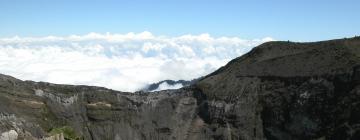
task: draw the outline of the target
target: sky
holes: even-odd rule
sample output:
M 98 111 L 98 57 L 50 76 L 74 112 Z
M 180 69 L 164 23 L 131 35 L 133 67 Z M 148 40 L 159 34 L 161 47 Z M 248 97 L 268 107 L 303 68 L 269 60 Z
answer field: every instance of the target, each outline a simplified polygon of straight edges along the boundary
M 156 83 L 162 80 L 191 80 L 208 74 L 223 66 L 229 61 L 246 53 L 259 44 L 270 41 L 279 40 L 304 41 L 314 41 L 348 37 L 352 37 L 360 34 L 360 13 L 358 9 L 359 1 L 353 0 L 208 0 L 133 0 L 129 1 L 113 0 L 0 0 L 0 73 L 10 75 L 23 80 L 43 81 L 61 84 L 68 84 L 101 86 L 117 90 L 133 92 L 139 90 L 152 83 Z M 158 90 L 179 88 L 182 86 L 164 84 Z
M 72 34 L 86 34 L 91 32 L 104 33 L 108 32 L 113 33 L 121 33 L 149 31 L 158 35 L 177 36 L 187 34 L 195 34 L 208 33 L 214 36 L 236 36 L 248 39 L 267 37 L 270 36 L 279 40 L 310 41 L 322 40 L 347 37 L 351 37 L 359 34 L 360 30 L 360 11 L 358 8 L 360 1 L 356 0 L 0 0 L 0 37 L 23 36 L 71 35 Z

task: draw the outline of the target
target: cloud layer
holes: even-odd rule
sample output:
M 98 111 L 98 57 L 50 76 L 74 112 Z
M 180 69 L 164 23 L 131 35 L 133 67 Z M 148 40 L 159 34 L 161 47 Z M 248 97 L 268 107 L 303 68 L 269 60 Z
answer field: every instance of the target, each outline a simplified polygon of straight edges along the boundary
M 166 82 L 162 82 L 164 83 L 161 83 L 157 89 L 151 91 L 151 92 L 164 90 L 171 89 L 178 89 L 184 86 L 180 83 L 172 85 L 171 85 Z
M 261 39 L 247 40 L 236 37 L 212 37 L 208 34 L 192 35 L 185 35 L 176 37 L 160 36 L 156 36 L 148 32 L 140 33 L 114 34 L 107 33 L 105 34 L 91 33 L 81 36 L 75 35 L 64 37 L 53 36 L 41 37 L 22 37 L 0 38 L 0 73 L 7 74 L 25 80 L 43 81 L 62 84 L 78 84 L 100 86 L 123 91 L 135 91 L 150 83 L 154 83 L 159 81 L 168 79 L 177 80 L 181 79 L 188 80 L 205 75 L 224 65 L 230 60 L 247 52 L 253 47 L 262 43 L 273 39 L 268 37 Z

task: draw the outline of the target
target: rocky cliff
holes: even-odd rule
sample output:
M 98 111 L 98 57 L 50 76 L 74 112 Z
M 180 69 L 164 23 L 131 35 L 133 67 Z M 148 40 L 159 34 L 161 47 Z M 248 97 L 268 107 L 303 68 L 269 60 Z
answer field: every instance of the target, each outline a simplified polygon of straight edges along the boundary
M 0 75 L 0 140 L 25 139 L 65 139 L 108 140 L 201 140 L 291 140 L 313 139 L 320 140 L 360 140 L 360 38 L 344 39 L 310 43 L 270 42 L 260 45 L 248 53 L 231 61 L 225 66 L 198 81 L 194 85 L 177 90 L 169 90 L 150 93 L 144 92 L 129 93 L 121 92 L 99 87 L 62 85 L 39 82 L 23 81 L 4 75 Z

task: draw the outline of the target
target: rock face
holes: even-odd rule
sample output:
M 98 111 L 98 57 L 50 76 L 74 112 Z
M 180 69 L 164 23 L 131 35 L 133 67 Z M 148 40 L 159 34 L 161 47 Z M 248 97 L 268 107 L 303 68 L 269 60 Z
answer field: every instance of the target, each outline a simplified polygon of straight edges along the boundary
M 177 90 L 171 90 L 148 93 L 144 92 L 126 93 L 98 87 L 61 85 L 39 82 L 23 81 L 4 75 L 0 75 L 0 140 L 10 137 L 16 139 L 65 139 L 108 140 L 170 140 L 264 140 L 306 140 L 310 139 L 321 140 L 360 140 L 360 38 L 345 39 L 311 43 L 271 42 L 260 45 L 248 53 L 233 60 L 215 72 L 201 79 L 193 85 Z

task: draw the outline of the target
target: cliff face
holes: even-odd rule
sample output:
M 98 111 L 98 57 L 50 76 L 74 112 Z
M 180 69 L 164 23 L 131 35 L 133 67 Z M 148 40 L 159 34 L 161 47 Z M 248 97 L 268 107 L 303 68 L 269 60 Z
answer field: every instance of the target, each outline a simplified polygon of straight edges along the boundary
M 136 139 L 142 140 L 161 139 L 193 140 L 210 139 L 238 139 L 245 140 L 264 139 L 273 140 L 306 139 L 347 139 L 356 140 L 360 138 L 360 38 L 347 39 L 310 43 L 272 42 L 266 43 L 255 48 L 250 52 L 230 62 L 225 66 L 188 87 L 177 90 L 172 90 L 149 93 L 144 92 L 128 93 L 120 92 L 98 87 L 62 85 L 28 81 L 23 81 L 4 75 L 0 76 L 0 139 L 38 139 L 42 138 L 53 139 L 78 139 L 113 140 Z
M 107 139 L 111 140 L 130 139 L 168 139 L 173 137 L 177 139 L 185 139 L 189 134 L 192 127 L 192 123 L 196 117 L 197 101 L 193 95 L 195 91 L 188 89 L 183 89 L 175 91 L 165 91 L 154 93 L 124 93 L 97 87 L 57 85 L 45 83 L 23 82 L 4 76 L 1 80 L 1 94 L 0 98 L 1 110 L 2 113 L 0 117 L 1 121 L 0 126 L 2 132 L 6 132 L 10 130 L 15 130 L 18 134 L 18 139 L 32 139 L 45 137 L 53 135 L 51 131 L 66 128 L 72 128 L 68 131 L 75 134 L 71 138 L 97 139 L 100 140 Z
M 215 110 L 223 110 L 224 112 L 216 118 L 211 119 L 211 122 L 218 121 L 229 122 L 233 121 L 237 123 L 229 123 L 234 133 L 234 137 L 242 139 L 308 139 L 359 139 L 360 131 L 358 123 L 360 119 L 359 113 L 360 89 L 359 81 L 360 63 L 360 38 L 354 38 L 353 39 L 326 41 L 327 42 L 307 43 L 271 42 L 259 46 L 247 54 L 232 61 L 229 64 L 203 79 L 197 85 L 207 96 L 209 101 L 217 101 L 218 104 L 210 102 L 209 106 Z M 231 106 L 228 112 L 225 108 L 218 108 L 219 104 L 223 106 Z

